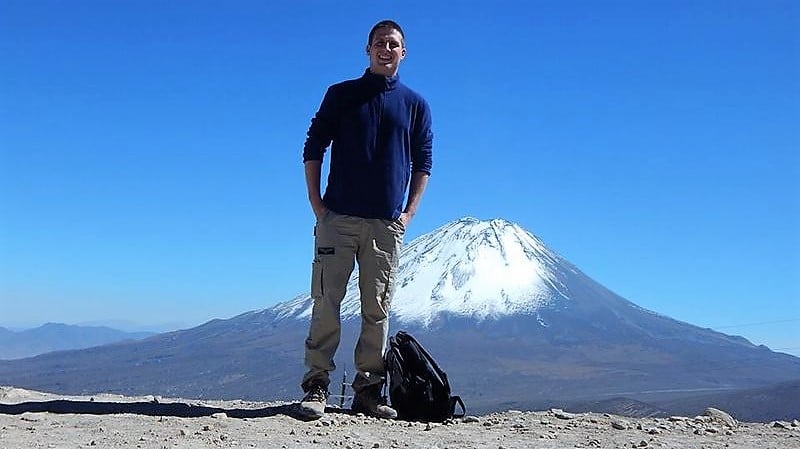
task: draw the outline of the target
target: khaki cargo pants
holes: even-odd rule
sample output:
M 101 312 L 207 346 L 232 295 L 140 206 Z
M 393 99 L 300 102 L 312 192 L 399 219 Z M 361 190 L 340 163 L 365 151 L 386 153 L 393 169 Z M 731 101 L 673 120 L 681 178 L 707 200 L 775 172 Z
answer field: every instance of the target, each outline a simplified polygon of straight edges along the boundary
M 354 261 L 358 261 L 359 271 L 358 281 L 361 301 L 361 329 L 354 356 L 357 374 L 352 386 L 357 393 L 368 387 L 379 385 L 385 380 L 385 370 L 383 358 L 388 335 L 390 302 L 392 297 L 400 250 L 405 229 L 400 220 L 370 219 L 340 214 L 330 211 L 315 225 L 315 243 L 312 270 L 311 295 L 313 299 L 312 315 L 308 337 L 305 342 L 305 364 L 308 370 L 303 378 L 302 387 L 305 392 L 314 384 L 329 385 L 329 373 L 335 369 L 333 358 L 340 341 L 341 326 L 340 319 L 340 305 L 346 293 L 347 284 L 354 267 Z

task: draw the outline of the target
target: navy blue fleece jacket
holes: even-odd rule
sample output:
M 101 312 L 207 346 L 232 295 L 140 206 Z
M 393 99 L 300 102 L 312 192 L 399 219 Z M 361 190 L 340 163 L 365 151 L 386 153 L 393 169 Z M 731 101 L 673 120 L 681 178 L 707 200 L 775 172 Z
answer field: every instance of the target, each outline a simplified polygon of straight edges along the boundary
M 432 145 L 431 116 L 429 106 L 420 95 L 399 82 L 399 76 L 389 77 L 372 74 L 368 69 L 362 77 L 342 82 L 329 87 L 318 111 L 311 122 L 304 148 L 303 161 L 322 160 L 327 146 L 331 147 L 330 169 L 323 201 L 330 210 L 338 213 L 368 218 L 396 219 L 401 214 L 412 171 L 430 174 L 432 162 Z

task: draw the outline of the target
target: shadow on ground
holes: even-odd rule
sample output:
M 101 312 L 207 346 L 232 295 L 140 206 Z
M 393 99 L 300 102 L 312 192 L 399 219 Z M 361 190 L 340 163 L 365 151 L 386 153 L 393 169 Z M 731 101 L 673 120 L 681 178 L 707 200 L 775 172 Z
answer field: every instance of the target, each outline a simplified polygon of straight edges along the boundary
M 24 402 L 17 404 L 0 404 L 0 414 L 17 415 L 29 412 L 46 412 L 60 414 L 87 414 L 96 415 L 119 414 L 134 414 L 152 416 L 189 417 L 201 417 L 210 416 L 217 413 L 223 413 L 231 418 L 259 418 L 283 415 L 304 421 L 309 420 L 298 411 L 297 404 L 286 404 L 255 409 L 221 408 L 178 403 L 139 402 L 127 403 L 88 401 L 53 400 L 47 401 Z M 325 411 L 350 414 L 349 410 L 328 407 Z

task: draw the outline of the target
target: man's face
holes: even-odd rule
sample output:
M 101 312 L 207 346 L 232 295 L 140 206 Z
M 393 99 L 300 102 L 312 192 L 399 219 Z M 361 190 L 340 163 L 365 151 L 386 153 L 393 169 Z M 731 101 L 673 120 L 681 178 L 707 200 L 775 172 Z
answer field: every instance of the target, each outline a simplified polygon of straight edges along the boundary
M 375 74 L 386 76 L 393 76 L 397 73 L 400 63 L 404 58 L 406 53 L 401 35 L 397 30 L 387 27 L 382 27 L 375 31 L 372 41 L 367 48 L 367 52 L 370 60 L 370 71 Z

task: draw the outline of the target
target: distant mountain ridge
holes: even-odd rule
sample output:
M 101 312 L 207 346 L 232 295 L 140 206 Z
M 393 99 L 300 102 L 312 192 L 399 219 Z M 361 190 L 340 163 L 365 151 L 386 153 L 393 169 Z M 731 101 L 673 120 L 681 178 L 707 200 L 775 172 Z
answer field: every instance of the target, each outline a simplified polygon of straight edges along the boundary
M 397 292 L 392 304 L 391 331 L 405 329 L 417 337 L 447 372 L 454 389 L 475 412 L 515 408 L 555 407 L 582 404 L 646 414 L 664 410 L 664 402 L 708 393 L 763 388 L 800 378 L 800 358 L 778 353 L 738 337 L 691 325 L 639 307 L 596 282 L 520 226 L 500 219 L 484 221 L 468 217 L 447 224 L 406 244 L 400 255 Z M 107 392 L 205 398 L 296 399 L 303 370 L 303 342 L 307 336 L 311 299 L 306 293 L 286 302 L 224 320 L 213 320 L 195 328 L 158 335 L 144 340 L 0 363 L 0 384 L 70 394 Z M 342 337 L 333 378 L 337 388 L 345 368 L 352 380 L 352 353 L 359 327 L 357 276 L 355 272 L 342 305 Z M 763 412 L 778 420 L 787 409 L 775 407 Z M 651 406 L 654 392 L 659 392 L 659 406 Z
M 12 331 L 0 326 L 0 359 L 17 359 L 30 357 L 54 351 L 80 349 L 128 340 L 139 340 L 156 334 L 151 332 L 126 332 L 106 327 L 94 326 L 80 326 L 57 323 L 47 323 L 36 328 L 18 331 Z
M 75 323 L 76 326 L 93 327 L 106 327 L 130 333 L 148 333 L 157 334 L 176 330 L 189 328 L 202 323 L 197 323 L 193 325 L 185 322 L 168 322 L 144 324 L 126 320 L 94 320 Z

